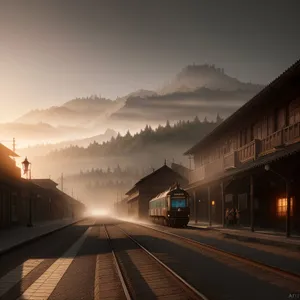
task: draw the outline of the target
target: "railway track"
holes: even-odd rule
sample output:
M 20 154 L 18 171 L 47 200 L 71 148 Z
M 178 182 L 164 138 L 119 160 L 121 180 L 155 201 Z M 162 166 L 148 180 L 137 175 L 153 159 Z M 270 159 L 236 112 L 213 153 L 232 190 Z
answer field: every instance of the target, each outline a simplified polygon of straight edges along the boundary
M 299 283 L 300 287 L 300 274 L 298 274 L 279 268 L 275 266 L 269 265 L 262 262 L 258 261 L 230 252 L 226 251 L 210 245 L 185 237 L 166 231 L 158 229 L 153 227 L 138 223 L 134 223 L 126 222 L 132 224 L 133 224 L 159 232 L 169 236 L 175 237 L 179 239 L 195 246 L 199 249 L 209 251 L 213 253 L 227 257 L 243 263 L 272 273 L 285 278 L 289 280 L 293 280 L 295 283 Z
M 119 299 L 132 299 L 186 299 L 209 300 L 189 284 L 154 255 L 145 248 L 131 236 L 117 225 L 107 225 L 103 224 L 102 226 L 109 244 L 115 267 L 125 295 Z

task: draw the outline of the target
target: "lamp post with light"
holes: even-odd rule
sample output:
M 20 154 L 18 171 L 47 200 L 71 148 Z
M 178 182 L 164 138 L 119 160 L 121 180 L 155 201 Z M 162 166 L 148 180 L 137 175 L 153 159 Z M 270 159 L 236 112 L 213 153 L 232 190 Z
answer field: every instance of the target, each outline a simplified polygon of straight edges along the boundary
M 22 163 L 24 174 L 25 175 L 27 180 L 31 180 L 31 164 L 26 157 L 24 161 Z M 32 197 L 31 192 L 30 190 L 29 201 L 29 218 L 27 226 L 30 227 L 32 227 Z
M 270 167 L 268 164 L 264 166 L 264 168 L 267 172 L 271 172 L 275 174 L 279 177 L 285 182 L 286 190 L 286 199 L 287 203 L 286 218 L 286 237 L 290 237 L 290 221 L 291 213 L 290 215 L 291 203 L 291 194 L 290 196 L 291 190 L 291 182 L 289 179 L 273 170 Z

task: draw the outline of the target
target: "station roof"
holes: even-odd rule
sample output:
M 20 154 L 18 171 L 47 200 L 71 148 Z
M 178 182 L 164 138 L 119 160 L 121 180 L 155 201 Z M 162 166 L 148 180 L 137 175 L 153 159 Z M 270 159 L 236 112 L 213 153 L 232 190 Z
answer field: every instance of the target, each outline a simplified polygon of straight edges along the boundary
M 0 142 L 0 153 L 5 155 L 7 156 L 14 157 L 18 157 L 20 156 L 13 151 L 2 144 Z
M 43 188 L 50 189 L 56 189 L 56 188 L 58 185 L 59 184 L 50 179 L 31 179 L 31 180 L 34 184 L 39 186 Z
M 168 172 L 172 172 L 178 175 L 178 177 L 184 179 L 181 175 L 176 172 L 165 164 L 164 165 L 146 176 L 142 178 L 137 182 L 135 184 L 126 194 L 126 195 L 130 195 L 131 194 L 137 190 L 138 190 L 138 186 L 142 183 L 143 183 L 147 180 L 158 175 L 159 174 L 167 171 Z
M 249 114 L 250 109 L 258 109 L 261 105 L 266 103 L 270 100 L 269 96 L 271 95 L 287 83 L 294 80 L 294 85 L 298 84 L 297 79 L 299 80 L 300 76 L 300 60 L 299 60 L 289 68 L 273 81 L 266 87 L 250 100 L 230 116 L 226 119 L 218 126 L 195 145 L 183 154 L 185 155 L 189 155 L 193 154 L 200 149 L 201 146 L 215 139 L 219 135 L 225 132 L 229 129 L 236 123 L 238 119 L 242 118 Z

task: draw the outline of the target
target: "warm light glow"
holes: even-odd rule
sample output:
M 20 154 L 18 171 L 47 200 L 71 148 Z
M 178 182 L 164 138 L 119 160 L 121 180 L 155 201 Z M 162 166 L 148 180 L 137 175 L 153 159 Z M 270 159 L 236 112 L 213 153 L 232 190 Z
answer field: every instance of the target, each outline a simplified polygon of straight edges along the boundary
M 109 214 L 110 213 L 106 210 L 92 210 L 91 213 L 91 215 L 96 216 L 104 216 Z
M 278 198 L 277 201 L 277 216 L 284 217 L 282 216 L 286 216 L 287 210 L 287 198 Z M 293 198 L 291 198 L 290 205 L 290 214 L 292 217 L 293 213 Z
M 213 199 L 212 204 L 213 207 L 215 205 L 215 201 Z

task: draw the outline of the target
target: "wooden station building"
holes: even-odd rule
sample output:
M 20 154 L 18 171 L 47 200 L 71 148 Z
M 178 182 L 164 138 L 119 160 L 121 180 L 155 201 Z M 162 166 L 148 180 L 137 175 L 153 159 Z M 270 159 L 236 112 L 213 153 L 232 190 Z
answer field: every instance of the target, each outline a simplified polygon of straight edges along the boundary
M 297 62 L 223 122 L 209 134 L 184 154 L 193 156 L 195 168 L 190 175 L 190 181 L 187 189 L 193 196 L 193 211 L 195 220 L 224 224 L 226 208 L 237 208 L 240 213 L 240 224 L 251 229 L 260 228 L 285 230 L 288 237 L 292 231 L 300 232 L 300 164 L 300 61 Z
M 32 223 L 65 218 L 82 216 L 85 210 L 85 206 L 83 204 L 62 192 L 56 188 L 57 184 L 49 179 L 43 179 L 27 180 L 21 177 L 21 169 L 16 164 L 14 158 L 19 156 L 14 152 L 0 143 L 0 228 L 7 228 L 16 225 L 28 225 L 30 219 Z
M 148 219 L 149 201 L 154 197 L 167 189 L 176 182 L 183 186 L 188 184 L 188 180 L 183 177 L 166 165 L 166 161 L 165 164 L 160 168 L 154 171 L 150 174 L 144 177 L 137 182 L 126 194 L 128 196 L 126 199 L 128 207 L 128 216 L 132 218 L 144 219 Z

